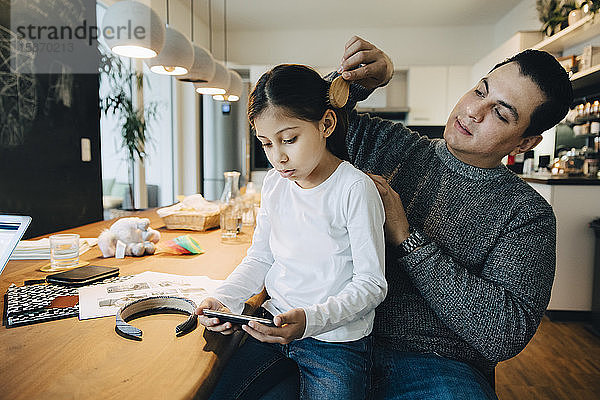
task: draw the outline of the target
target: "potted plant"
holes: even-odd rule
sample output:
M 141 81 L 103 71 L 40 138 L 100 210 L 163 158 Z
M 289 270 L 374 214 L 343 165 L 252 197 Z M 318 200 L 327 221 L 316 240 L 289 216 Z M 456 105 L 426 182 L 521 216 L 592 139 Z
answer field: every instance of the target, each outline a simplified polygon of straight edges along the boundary
M 536 7 L 538 14 L 539 20 L 543 23 L 542 30 L 548 37 L 556 33 L 561 29 L 568 25 L 568 16 L 571 11 L 576 9 L 577 7 L 574 0 L 536 0 Z
M 99 69 L 100 81 L 106 83 L 110 89 L 108 93 L 100 98 L 100 109 L 106 114 L 111 113 L 117 116 L 121 129 L 121 147 L 127 149 L 130 205 L 134 205 L 133 187 L 134 175 L 134 165 L 137 160 L 143 161 L 146 155 L 145 149 L 147 143 L 150 139 L 148 135 L 148 125 L 157 118 L 158 102 L 152 102 L 141 105 L 136 104 L 134 97 L 138 92 L 143 90 L 144 83 L 149 84 L 142 73 L 133 70 L 118 57 L 102 46 L 99 49 L 101 57 Z

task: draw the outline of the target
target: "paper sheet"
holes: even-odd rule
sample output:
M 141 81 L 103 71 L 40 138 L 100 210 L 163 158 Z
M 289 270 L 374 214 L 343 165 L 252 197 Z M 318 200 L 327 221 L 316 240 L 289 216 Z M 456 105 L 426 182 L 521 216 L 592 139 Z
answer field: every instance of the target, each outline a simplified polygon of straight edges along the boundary
M 219 280 L 214 280 L 204 276 L 185 276 L 147 271 L 133 277 L 125 282 L 96 285 L 79 288 L 79 320 L 110 316 L 114 317 L 119 309 L 128 302 L 142 298 L 159 295 L 184 297 L 192 300 L 198 304 L 223 282 Z
M 10 257 L 10 260 L 50 260 L 50 246 L 48 237 L 43 239 L 20 241 Z M 98 240 L 97 238 L 80 238 L 79 245 L 79 253 L 81 255 L 90 250 L 93 246 L 97 244 Z

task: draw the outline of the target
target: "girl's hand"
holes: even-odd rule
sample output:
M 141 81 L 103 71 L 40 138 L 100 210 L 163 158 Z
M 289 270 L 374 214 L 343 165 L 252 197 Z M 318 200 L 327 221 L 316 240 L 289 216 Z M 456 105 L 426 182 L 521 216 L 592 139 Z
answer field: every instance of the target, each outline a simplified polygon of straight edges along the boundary
M 343 78 L 348 81 L 353 81 L 368 89 L 373 89 L 388 83 L 392 77 L 393 73 L 393 63 L 385 53 L 369 42 L 357 36 L 353 36 L 345 45 L 345 49 L 340 68 L 337 72 L 341 73 Z
M 249 321 L 248 325 L 243 325 L 242 329 L 256 339 L 262 342 L 285 344 L 289 343 L 296 339 L 301 338 L 304 333 L 306 325 L 306 317 L 303 309 L 297 308 L 274 317 L 274 322 L 277 327 L 269 327 L 253 321 Z
M 221 323 L 218 318 L 210 318 L 203 315 L 203 309 L 208 309 L 218 311 L 224 311 L 229 312 L 229 309 L 222 304 L 221 302 L 214 298 L 209 297 L 204 299 L 195 312 L 196 315 L 199 315 L 198 319 L 201 324 L 211 331 L 218 332 L 225 335 L 229 335 L 240 328 L 234 326 L 229 322 Z
M 399 196 L 382 176 L 367 173 L 375 183 L 381 197 L 384 206 L 386 218 L 384 226 L 385 231 L 386 241 L 397 246 L 405 240 L 410 234 L 409 225 L 402 202 Z

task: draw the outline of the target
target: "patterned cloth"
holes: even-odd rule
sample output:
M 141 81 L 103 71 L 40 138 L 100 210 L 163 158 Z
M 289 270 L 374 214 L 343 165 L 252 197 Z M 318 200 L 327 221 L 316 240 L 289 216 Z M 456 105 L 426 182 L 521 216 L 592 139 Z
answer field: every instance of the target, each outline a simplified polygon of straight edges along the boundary
M 401 197 L 410 225 L 423 232 L 431 239 L 431 243 L 400 259 L 394 258 L 394 249 L 386 248 L 386 275 L 389 285 L 388 298 L 377 308 L 374 330 L 377 344 L 400 350 L 423 353 L 435 353 L 448 358 L 468 362 L 490 377 L 497 362 L 513 357 L 523 349 L 535 333 L 549 300 L 554 275 L 556 230 L 553 209 L 537 192 L 503 165 L 489 169 L 478 168 L 461 162 L 450 153 L 444 140 L 431 140 L 411 131 L 403 125 L 351 111 L 347 141 L 351 162 L 362 170 L 392 178 L 390 184 Z M 353 83 L 348 107 L 354 107 L 355 101 L 364 99 L 370 92 Z
M 79 287 L 68 286 L 55 284 L 41 284 L 29 285 L 18 287 L 14 284 L 10 284 L 5 296 L 6 308 L 5 322 L 8 328 L 72 317 L 79 315 L 79 304 L 72 307 L 56 308 L 51 308 L 51 304 L 58 296 L 78 296 L 78 291 Z M 129 276 L 115 277 L 100 281 L 91 285 L 126 281 L 134 275 Z

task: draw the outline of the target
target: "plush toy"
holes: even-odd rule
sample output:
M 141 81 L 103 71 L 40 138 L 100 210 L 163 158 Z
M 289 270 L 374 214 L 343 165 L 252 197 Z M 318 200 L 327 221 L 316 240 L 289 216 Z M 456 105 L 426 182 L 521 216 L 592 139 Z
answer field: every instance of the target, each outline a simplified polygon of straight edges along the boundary
M 129 217 L 119 219 L 111 226 L 109 230 L 104 230 L 98 238 L 98 245 L 102 253 L 103 257 L 111 257 L 122 258 L 127 255 L 140 256 L 147 254 L 149 255 L 154 254 L 156 249 L 155 245 L 160 239 L 160 233 L 149 227 L 150 222 L 148 218 Z

